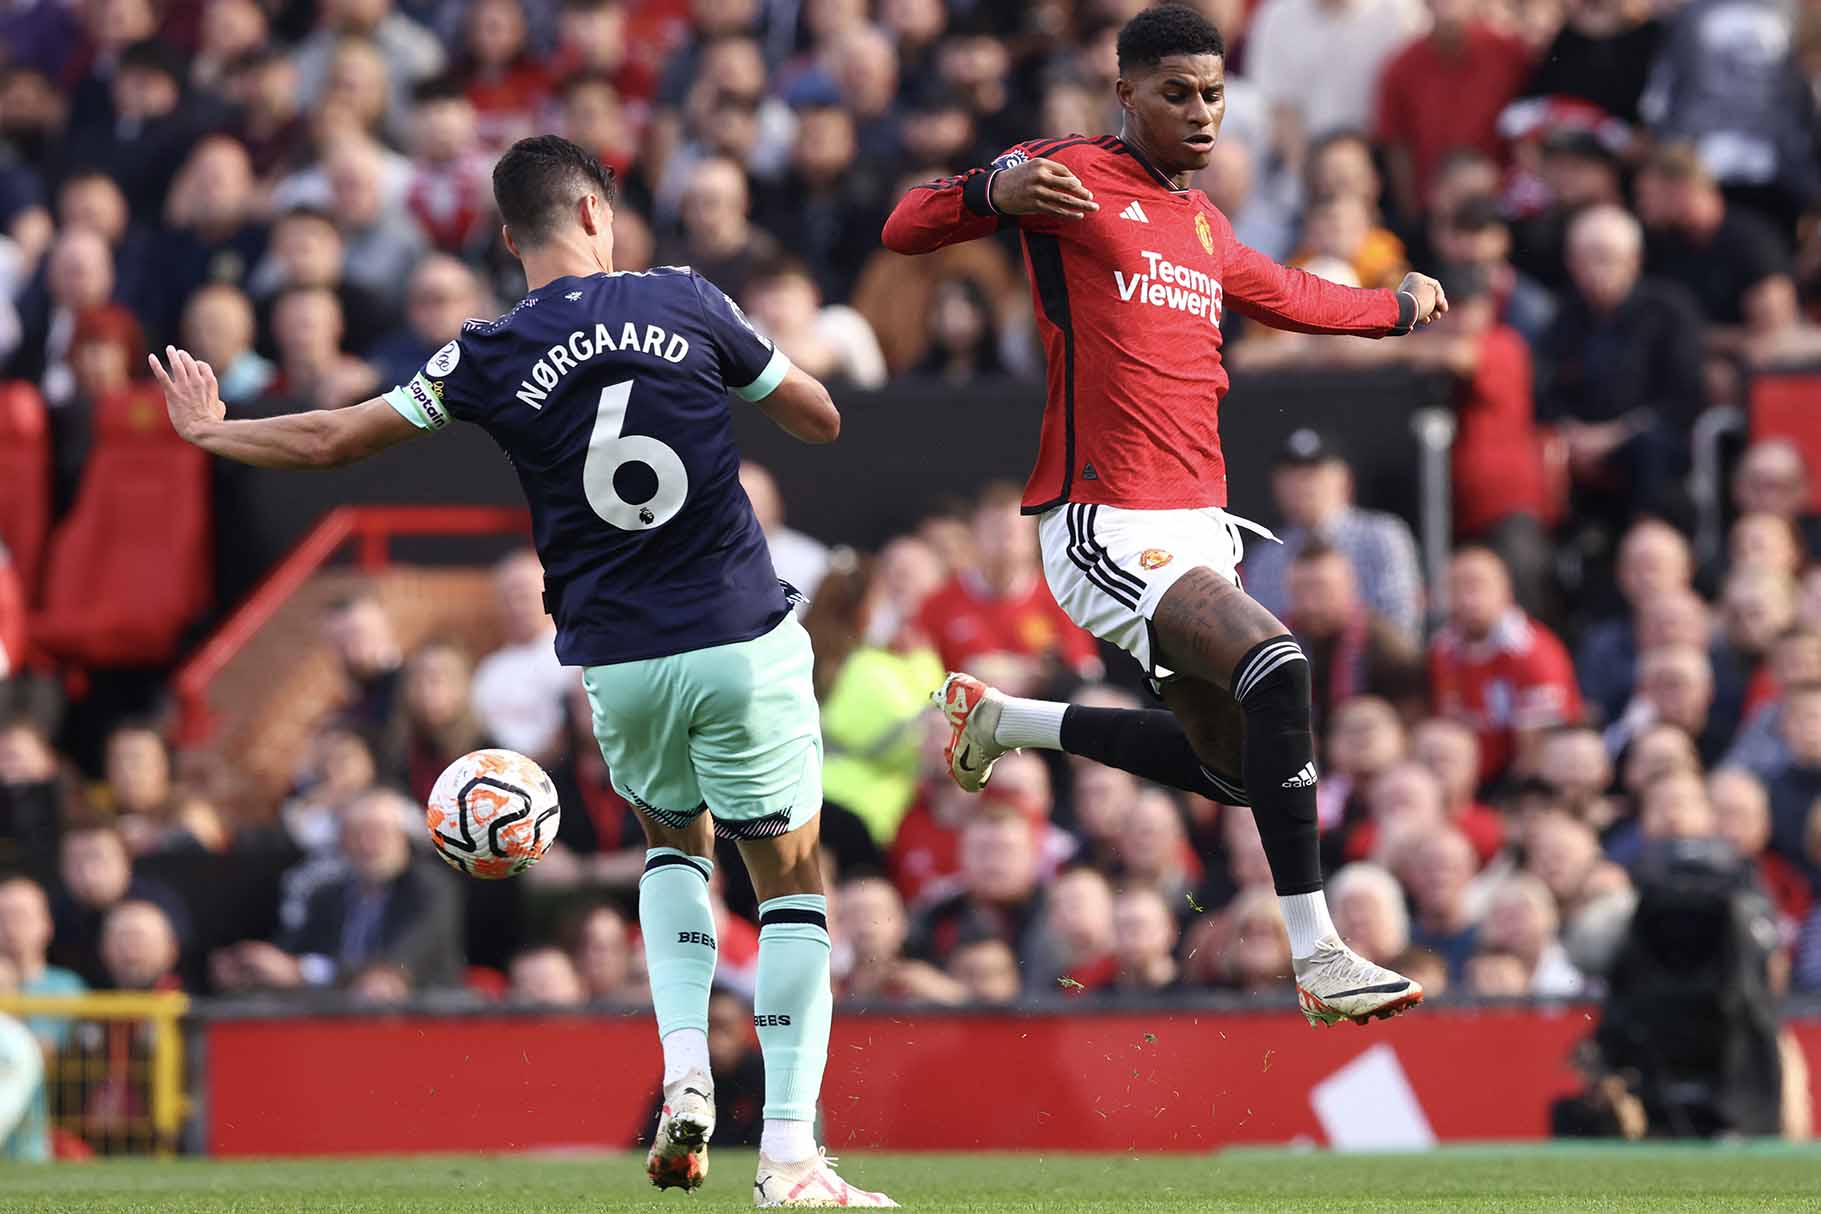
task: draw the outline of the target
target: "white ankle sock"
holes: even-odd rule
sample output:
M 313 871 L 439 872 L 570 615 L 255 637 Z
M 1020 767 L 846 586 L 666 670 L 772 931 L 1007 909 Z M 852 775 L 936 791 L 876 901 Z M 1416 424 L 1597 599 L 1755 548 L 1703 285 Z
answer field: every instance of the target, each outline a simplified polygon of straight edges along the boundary
M 812 1122 L 806 1121 L 765 1118 L 760 1149 L 765 1156 L 779 1163 L 795 1162 L 809 1158 L 817 1152 Z
M 677 1081 L 690 1071 L 699 1070 L 705 1073 L 711 1071 L 706 1034 L 703 1030 L 687 1028 L 674 1030 L 662 1038 L 662 1043 L 665 1067 L 663 1083 L 668 1085 Z
M 1000 745 L 1015 748 L 1029 747 L 1052 750 L 1061 750 L 1061 722 L 1068 706 L 1062 703 L 1007 697 L 1002 705 L 1001 714 L 994 732 L 995 739 Z
M 1319 890 L 1309 893 L 1279 896 L 1279 902 L 1290 940 L 1292 957 L 1303 958 L 1313 954 L 1316 944 L 1323 939 L 1338 936 L 1330 916 L 1323 891 Z

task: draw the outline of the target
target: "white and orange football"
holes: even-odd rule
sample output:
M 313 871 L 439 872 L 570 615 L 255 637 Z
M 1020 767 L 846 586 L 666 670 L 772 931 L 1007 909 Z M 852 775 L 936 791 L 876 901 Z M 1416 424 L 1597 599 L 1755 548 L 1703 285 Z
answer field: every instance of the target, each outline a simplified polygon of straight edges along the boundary
M 561 817 L 555 786 L 539 764 L 518 752 L 502 749 L 483 749 L 466 754 L 449 765 L 434 784 L 427 806 L 427 826 L 437 853 L 451 866 L 471 876 L 495 880 L 520 874 L 540 859 L 556 837 Z

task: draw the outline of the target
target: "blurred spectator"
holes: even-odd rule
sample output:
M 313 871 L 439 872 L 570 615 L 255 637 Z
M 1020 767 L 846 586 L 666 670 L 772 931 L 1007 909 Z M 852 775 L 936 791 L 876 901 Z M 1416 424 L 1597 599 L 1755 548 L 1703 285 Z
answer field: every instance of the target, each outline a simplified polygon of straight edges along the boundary
M 204 100 L 186 95 L 182 57 L 174 48 L 148 37 L 123 48 L 109 84 L 110 120 L 72 124 L 64 154 L 66 164 L 77 167 L 104 167 L 120 185 L 135 215 L 157 215 L 177 172 L 202 129 L 220 116 Z
M 494 569 L 494 588 L 503 644 L 476 664 L 469 696 L 478 728 L 499 745 L 545 762 L 557 756 L 566 741 L 566 700 L 578 680 L 575 671 L 562 666 L 554 654 L 555 624 L 545 610 L 543 568 L 535 552 L 526 549 L 502 560 Z
M 1790 251 L 1771 223 L 1746 209 L 1730 205 L 1692 145 L 1666 145 L 1655 148 L 1640 172 L 1636 184 L 1638 210 L 1648 235 L 1646 269 L 1652 276 L 1680 285 L 1696 300 L 1708 324 L 1708 344 L 1738 351 L 1749 328 L 1779 328 L 1791 321 L 1797 306 Z
M 1722 766 L 1708 777 L 1708 793 L 1717 834 L 1731 844 L 1737 853 L 1755 864 L 1761 885 L 1770 896 L 1787 925 L 1801 925 L 1814 901 L 1806 874 L 1789 859 L 1769 850 L 1771 835 L 1771 810 L 1766 786 L 1747 770 Z
M 1304 213 L 1302 244 L 1292 264 L 1347 285 L 1379 289 L 1395 288 L 1409 269 L 1402 243 L 1389 230 L 1379 225 L 1376 204 L 1365 198 L 1352 193 L 1335 193 L 1313 200 Z M 1344 264 L 1351 272 L 1344 277 L 1328 275 L 1317 267 L 1333 263 Z
M 1181 974 L 1174 954 L 1178 938 L 1178 926 L 1163 893 L 1154 888 L 1128 889 L 1118 895 L 1113 904 L 1113 950 L 1116 963 L 1115 989 L 1124 993 L 1155 994 L 1175 990 L 1181 983 Z
M 1376 697 L 1360 695 L 1341 702 L 1326 732 L 1327 766 L 1318 785 L 1318 804 L 1322 821 L 1331 828 L 1362 805 L 1365 791 L 1375 777 L 1406 756 L 1407 739 L 1400 717 L 1389 703 Z
M 1437 953 L 1448 965 L 1452 977 L 1461 977 L 1467 960 L 1477 948 L 1479 925 L 1474 919 L 1467 889 L 1476 867 L 1472 845 L 1460 831 L 1446 829 L 1418 836 L 1410 846 L 1405 882 L 1409 889 L 1415 913 L 1411 933 L 1414 942 Z
M 339 228 L 325 212 L 300 207 L 281 214 L 273 226 L 266 258 L 254 271 L 247 289 L 264 316 L 266 330 L 272 328 L 274 303 L 287 289 L 303 287 L 323 288 L 333 293 L 357 349 L 392 331 L 396 312 L 374 293 L 346 278 L 346 248 Z
M 1056 603 L 1042 571 L 1035 522 L 1021 513 L 1022 489 L 1009 483 L 995 483 L 983 489 L 973 509 L 972 533 L 977 561 L 973 568 L 962 570 L 923 603 L 916 621 L 921 632 L 932 640 L 945 667 L 975 673 L 1015 695 L 1030 694 L 1055 674 L 1071 670 L 1085 677 L 1099 672 L 1098 648 L 1093 638 L 1074 624 Z
M 1620 130 L 1638 122 L 1639 103 L 1664 33 L 1650 8 L 1626 4 L 1618 0 L 1569 0 L 1561 6 L 1562 23 L 1537 60 L 1536 69 L 1523 88 L 1524 102 L 1512 107 L 1501 124 L 1506 135 L 1527 135 L 1546 123 L 1593 122 L 1605 118 L 1617 120 Z M 1572 102 L 1592 103 L 1575 107 Z
M 1727 679 L 1729 694 L 1723 708 L 1735 728 L 1747 689 L 1759 677 L 1777 639 L 1795 623 L 1795 585 L 1789 576 L 1778 570 L 1736 561 L 1722 588 L 1720 606 L 1722 634 L 1715 649 L 1716 674 Z
M 1580 213 L 1569 228 L 1567 263 L 1574 287 L 1539 346 L 1538 418 L 1556 426 L 1568 443 L 1570 466 L 1582 510 L 1595 510 L 1608 526 L 1617 528 L 1639 513 L 1656 513 L 1676 521 L 1689 516 L 1680 481 L 1688 466 L 1690 428 L 1703 406 L 1699 316 L 1681 288 L 1640 278 L 1643 234 L 1635 218 L 1618 207 L 1601 205 Z
M 248 54 L 256 52 L 271 42 L 272 32 L 268 12 L 255 0 L 206 0 L 202 7 L 196 52 L 190 63 L 189 82 L 193 88 L 220 90 L 225 83 L 234 64 Z
M 749 1003 L 734 991 L 718 986 L 711 991 L 708 1009 L 708 1051 L 715 1080 L 716 1140 L 730 1147 L 756 1147 L 761 1139 L 764 1072 Z M 646 1120 L 655 1124 L 656 1112 Z
M 392 718 L 403 671 L 403 656 L 391 620 L 378 598 L 367 592 L 357 592 L 332 603 L 324 613 L 320 631 L 337 664 L 346 689 L 341 710 L 351 724 L 363 729 L 376 730 Z
M 1808 551 L 1821 553 L 1821 517 L 1810 510 L 1809 476 L 1800 450 L 1788 439 L 1768 438 L 1752 443 L 1741 456 L 1735 468 L 1732 486 L 1734 503 L 1741 513 L 1765 513 L 1787 520 L 1798 529 Z
M 745 307 L 759 330 L 771 338 L 799 368 L 821 380 L 872 390 L 882 387 L 887 379 L 885 361 L 870 326 L 859 313 L 844 305 L 823 305 L 815 280 L 799 261 L 784 259 L 754 267 L 745 296 Z
M 1440 830 L 1446 824 L 1440 783 L 1422 764 L 1406 760 L 1385 768 L 1366 786 L 1364 800 L 1367 815 L 1345 834 L 1341 859 L 1358 861 L 1386 855 L 1397 839 L 1413 833 Z
M 1291 565 L 1288 578 L 1290 609 L 1286 622 L 1308 654 L 1314 692 L 1315 720 L 1317 730 L 1338 705 L 1360 693 L 1378 696 L 1408 708 L 1421 703 L 1426 694 L 1423 658 L 1408 635 L 1369 610 L 1360 599 L 1353 569 L 1344 554 L 1318 537 L 1304 545 Z
M 1421 984 L 1428 998 L 1440 998 L 1448 994 L 1449 976 L 1446 964 L 1432 951 L 1422 948 L 1412 948 L 1385 964 Z
M 114 258 L 105 239 L 94 231 L 78 228 L 65 231 L 58 236 L 47 254 L 43 294 L 34 293 L 21 303 L 23 334 L 9 367 L 9 377 L 37 381 L 46 404 L 54 409 L 68 402 L 76 391 L 74 376 L 66 360 L 79 316 L 108 302 L 115 288 Z
M 587 992 L 577 969 L 568 954 L 552 945 L 524 950 L 513 957 L 509 967 L 509 985 L 508 998 L 513 1002 L 555 1008 L 572 1008 L 581 1006 L 587 999 Z
M 268 387 L 263 409 L 270 413 L 342 408 L 376 392 L 381 384 L 372 366 L 345 351 L 343 345 L 348 330 L 339 300 L 327 287 L 287 287 L 274 301 L 271 318 L 279 371 Z
M 1512 264 L 1513 233 L 1492 193 L 1466 194 L 1448 210 L 1430 215 L 1431 250 L 1443 268 L 1476 271 L 1490 294 L 1497 322 L 1514 330 L 1532 345 L 1540 338 L 1555 315 L 1556 299 L 1544 285 Z M 1451 157 L 1442 164 L 1479 164 Z M 1455 292 L 1450 292 L 1451 312 L 1457 303 Z
M 1226 946 L 1213 967 L 1222 983 L 1241 992 L 1251 994 L 1271 992 L 1280 986 L 1292 970 L 1289 940 L 1272 891 L 1257 887 L 1241 893 L 1223 913 Z
M 1003 372 L 990 304 L 979 282 L 969 277 L 957 276 L 938 280 L 931 295 L 928 322 L 928 353 L 914 373 L 959 384 Z
M 1634 811 L 1640 810 L 1646 790 L 1656 781 L 1669 774 L 1700 774 L 1701 766 L 1693 741 L 1685 729 L 1668 722 L 1657 722 L 1643 728 L 1635 737 L 1622 757 L 1621 784 L 1626 798 Z
M 953 949 L 946 963 L 947 976 L 966 990 L 966 1002 L 988 1005 L 1003 1005 L 1015 1002 L 1022 990 L 1017 955 L 1007 941 L 991 936 L 981 936 L 964 940 Z
M 455 81 L 441 77 L 418 86 L 412 140 L 412 174 L 405 192 L 405 209 L 437 251 L 457 256 L 490 238 L 494 215 L 490 176 L 491 162 L 477 147 L 474 107 Z
M 1772 813 L 1772 849 L 1794 863 L 1806 867 L 1813 885 L 1816 872 L 1821 866 L 1807 852 L 1805 833 L 1811 808 L 1821 796 L 1821 683 L 1803 683 L 1785 689 L 1782 736 L 1789 753 L 1789 763 L 1767 780 Z
M 280 807 L 279 820 L 289 841 L 306 855 L 319 855 L 335 849 L 341 810 L 348 801 L 372 787 L 376 776 L 375 765 L 369 744 L 358 730 L 331 722 L 312 737 L 306 758 L 297 775 L 293 793 Z
M 455 758 L 493 743 L 475 710 L 470 661 L 460 649 L 448 642 L 431 641 L 419 647 L 404 664 L 401 698 L 384 730 L 378 750 L 379 769 L 387 782 L 406 789 L 419 804 L 426 801 L 437 777 Z
M 1067 980 L 1085 990 L 1103 989 L 1113 982 L 1120 966 L 1114 952 L 1115 932 L 1113 891 L 1105 876 L 1091 867 L 1079 866 L 1059 872 L 1047 891 L 1042 940 L 1036 961 L 1030 963 L 1033 982 L 1042 986 L 1049 977 Z
M 385 165 L 379 145 L 363 139 L 339 139 L 323 160 L 334 214 L 345 241 L 345 277 L 351 283 L 369 290 L 389 308 L 404 303 L 406 285 L 428 246 L 418 227 L 412 222 L 401 201 L 388 196 Z
M 829 548 L 812 537 L 785 525 L 784 504 L 775 479 L 763 465 L 747 460 L 740 465 L 740 481 L 764 534 L 777 575 L 812 600 L 829 564 Z
M 962 826 L 960 844 L 960 890 L 931 904 L 915 917 L 907 950 L 910 956 L 945 965 L 968 940 L 986 937 L 1002 941 L 1022 954 L 1039 926 L 1038 851 L 1036 831 L 1026 816 L 1004 810 L 972 819 Z
M 1292 148 L 1340 129 L 1364 129 L 1371 123 L 1376 85 L 1385 66 L 1421 27 L 1422 8 L 1411 0 L 1341 0 L 1325 3 L 1314 0 L 1264 0 L 1250 23 L 1246 39 L 1247 74 L 1266 91 L 1277 123 L 1291 132 L 1282 141 Z
M 221 90 L 237 111 L 237 132 L 247 149 L 262 185 L 300 166 L 301 149 L 307 146 L 306 125 L 298 83 L 297 60 L 278 47 L 266 45 L 237 56 L 228 66 Z
M 47 957 L 54 930 L 49 903 L 42 887 L 23 876 L 0 879 L 0 956 L 16 970 L 20 995 L 64 996 L 81 994 L 88 988 L 81 978 L 71 970 L 50 964 Z M 66 1038 L 70 1027 L 67 1018 L 36 1016 L 27 1018 L 26 1025 L 49 1048 L 57 1048 Z
M 460 905 L 452 877 L 438 861 L 414 861 L 404 816 L 420 817 L 416 806 L 392 792 L 374 791 L 351 802 L 344 811 L 339 838 L 347 870 L 310 893 L 301 921 L 273 943 L 247 940 L 216 952 L 211 967 L 216 987 L 226 990 L 321 987 L 350 979 L 378 961 L 404 969 L 413 986 L 448 986 L 460 981 Z
M 1479 935 L 1479 947 L 1511 954 L 1521 963 L 1526 981 L 1522 992 L 1545 998 L 1568 998 L 1581 993 L 1585 981 L 1569 960 L 1558 937 L 1558 917 L 1555 902 L 1548 888 L 1537 878 L 1520 874 L 1505 878 L 1492 895 Z
M 1438 782 L 1443 814 L 1472 841 L 1482 863 L 1489 862 L 1505 843 L 1505 821 L 1498 812 L 1477 801 L 1475 795 L 1480 767 L 1478 740 L 1472 730 L 1461 722 L 1439 717 L 1426 720 L 1417 725 L 1411 734 L 1411 758 L 1429 771 Z
M 1724 758 L 1725 765 L 1744 768 L 1761 779 L 1769 778 L 1788 764 L 1789 754 L 1782 734 L 1783 697 L 1788 688 L 1810 682 L 1821 681 L 1821 634 L 1801 625 L 1787 630 L 1775 640 L 1762 675 L 1768 675 L 1755 703 L 1747 702 L 1747 714 Z
M 1793 581 L 1802 571 L 1806 558 L 1801 537 L 1790 520 L 1768 513 L 1744 514 L 1736 519 L 1728 534 L 1727 558 L 1734 567 L 1764 568 Z
M 1650 605 L 1675 592 L 1687 593 L 1693 577 L 1693 554 L 1684 535 L 1659 519 L 1640 519 L 1627 530 L 1617 549 L 1616 582 L 1627 613 L 1595 623 L 1584 631 L 1574 659 L 1581 689 L 1589 702 L 1604 720 L 1617 720 L 1631 695 L 1639 647 L 1640 618 Z
M 796 133 L 787 170 L 776 181 L 759 192 L 754 205 L 756 219 L 786 248 L 811 265 L 823 268 L 815 281 L 820 292 L 832 298 L 846 299 L 861 265 L 878 245 L 878 229 L 883 217 L 883 185 L 872 170 L 859 165 L 855 115 L 837 105 L 812 102 L 796 109 Z
M 823 844 L 834 851 L 843 871 L 881 867 L 881 848 L 889 845 L 916 796 L 929 690 L 942 681 L 942 667 L 928 647 L 897 649 L 873 643 L 872 619 L 884 592 L 877 561 L 839 549 L 804 620 L 815 650 L 815 687 L 821 710 L 825 754 L 823 770 Z
M 1622 753 L 1639 730 L 1647 725 L 1664 722 L 1677 726 L 1695 740 L 1704 763 L 1719 759 L 1735 722 L 1712 718 L 1714 675 L 1707 654 L 1689 645 L 1664 645 L 1647 651 L 1639 657 L 1637 691 L 1623 715 L 1606 730 L 1606 743 L 1612 754 Z
M 689 265 L 736 299 L 745 297 L 755 268 L 778 257 L 778 242 L 749 222 L 750 200 L 746 174 L 736 162 L 722 157 L 709 157 L 698 162 L 690 173 L 682 193 L 678 236 L 660 241 L 657 257 L 664 264 Z
M 1362 956 L 1377 964 L 1392 965 L 1410 946 L 1410 926 L 1403 891 L 1393 876 L 1381 866 L 1360 860 L 1347 865 L 1334 874 L 1326 885 L 1336 927 L 1343 940 Z
M 1534 745 L 1542 730 L 1579 717 L 1581 706 L 1571 664 L 1562 643 L 1544 626 L 1525 615 L 1513 600 L 1508 576 L 1497 556 L 1485 548 L 1466 547 L 1457 551 L 1449 571 L 1448 621 L 1431 648 L 1431 683 L 1436 711 L 1471 726 L 1481 745 L 1481 783 L 1532 770 Z
M 1716 824 L 1706 787 L 1698 771 L 1667 773 L 1645 786 L 1637 823 L 1638 839 L 1644 844 L 1673 840 L 1709 838 L 1716 834 Z M 1623 860 L 1622 851 L 1608 847 L 1614 859 Z
M 179 954 L 178 938 L 170 920 L 160 905 L 147 901 L 124 901 L 115 905 L 107 914 L 101 930 L 99 951 L 103 980 L 97 984 L 106 989 L 122 991 L 169 991 L 182 989 L 182 982 L 176 970 Z
M 393 9 L 391 0 L 325 0 L 316 6 L 317 28 L 298 45 L 295 54 L 299 92 L 306 106 L 312 107 L 330 91 L 334 51 L 347 39 L 363 40 L 373 46 L 384 60 L 389 111 L 401 116 L 413 87 L 441 70 L 446 56 L 442 46 L 429 31 Z
M 1140 889 L 1155 891 L 1170 906 L 1181 905 L 1200 883 L 1201 866 L 1189 844 L 1181 811 L 1172 795 L 1158 788 L 1143 788 L 1131 810 L 1120 818 L 1116 843 L 1118 861 L 1117 884 L 1122 893 Z
M 636 141 L 637 127 L 627 112 L 631 106 L 616 88 L 608 75 L 593 71 L 581 71 L 562 80 L 558 93 L 561 131 L 565 136 L 591 152 L 620 179 L 627 177 L 634 167 L 639 150 Z M 620 0 L 598 0 L 595 6 L 599 11 L 624 10 Z M 572 4 L 565 7 L 565 15 L 586 9 Z M 620 261 L 620 251 L 616 244 L 616 266 Z M 481 197 L 484 203 L 490 196 L 490 189 Z
M 0 843 L 8 857 L 7 871 L 20 871 L 39 879 L 49 879 L 55 872 L 64 797 L 58 759 L 43 728 L 23 716 L 0 718 L 0 820 L 8 824 Z
M 120 829 L 104 822 L 86 821 L 66 826 L 59 848 L 59 881 L 51 901 L 55 934 L 51 955 L 54 961 L 80 975 L 90 986 L 108 985 L 105 945 L 106 922 L 115 910 L 128 903 L 146 903 L 158 909 L 172 935 L 173 954 L 192 933 L 192 920 L 181 897 L 162 882 L 133 873 L 132 860 Z
M 460 334 L 464 321 L 488 312 L 486 292 L 472 270 L 454 258 L 434 252 L 417 263 L 404 298 L 404 326 L 373 345 L 367 355 L 381 384 L 403 384 L 414 377 L 435 352 Z
M 552 86 L 546 65 L 531 52 L 525 7 L 520 0 L 472 0 L 463 16 L 463 48 L 453 69 L 465 83 L 466 93 L 478 116 L 477 132 L 482 149 L 490 153 L 502 152 L 514 139 L 534 133 L 535 120 Z
M 1467 993 L 1477 998 L 1490 999 L 1518 999 L 1530 993 L 1530 983 L 1523 960 L 1510 952 L 1487 948 L 1476 951 L 1468 958 L 1461 978 Z
M 893 886 L 883 878 L 868 876 L 845 881 L 836 891 L 833 917 L 844 964 L 837 966 L 836 987 L 841 999 L 883 999 L 959 1003 L 967 996 L 959 982 L 927 963 L 903 955 L 909 927 L 904 906 Z
M 1291 614 L 1289 567 L 1306 544 L 1319 539 L 1342 552 L 1352 565 L 1365 606 L 1413 640 L 1421 633 L 1422 585 L 1414 538 L 1407 524 L 1391 514 L 1363 509 L 1353 504 L 1353 475 L 1346 461 L 1326 436 L 1308 428 L 1293 432 L 1273 465 L 1271 490 L 1284 524 L 1279 529 L 1280 544 L 1255 544 L 1248 548 L 1243 568 L 1248 593 L 1281 619 Z
M 1430 28 L 1427 35 L 1405 46 L 1387 61 L 1377 81 L 1376 133 L 1386 150 L 1393 195 L 1403 216 L 1417 216 L 1443 155 L 1458 148 L 1473 147 L 1493 157 L 1503 152 L 1496 128 L 1499 115 L 1519 89 L 1531 68 L 1531 50 L 1518 39 L 1485 24 L 1471 0 L 1429 0 Z
M 922 790 L 893 836 L 889 857 L 889 870 L 906 901 L 921 906 L 952 891 L 962 878 L 962 836 L 968 822 L 981 815 L 1014 814 L 1026 820 L 1034 833 L 1038 874 L 1045 879 L 1076 852 L 1076 840 L 1049 821 L 1052 799 L 1048 766 L 1032 751 L 1003 755 L 989 790 L 977 798 L 961 792 L 949 779 L 942 751 L 949 734 L 939 715 L 929 713 L 924 741 Z M 1104 784 L 1112 790 L 1110 798 L 1093 800 L 1097 812 L 1093 823 L 1102 833 L 1085 833 L 1081 847 L 1107 869 L 1117 863 L 1113 832 L 1135 803 L 1138 784 L 1124 772 Z M 1085 764 L 1076 774 L 1078 781 L 1085 772 L 1111 770 Z M 1082 816 L 1078 809 L 1076 831 L 1082 833 Z M 1078 790 L 1077 807 L 1083 803 Z
M 223 282 L 205 286 L 189 297 L 182 316 L 180 341 L 197 359 L 208 363 L 216 374 L 221 398 L 231 408 L 258 399 L 268 390 L 277 373 L 275 366 L 255 351 L 256 317 L 250 300 L 236 287 Z
M 1640 108 L 1660 140 L 1686 142 L 1697 148 L 1716 179 L 1781 218 L 1791 218 L 1821 190 L 1813 145 L 1814 100 L 1792 57 L 1793 19 L 1790 10 L 1766 0 L 1692 0 L 1675 11 Z
M 611 906 L 599 903 L 585 907 L 569 921 L 572 925 L 568 933 L 568 954 L 580 979 L 588 1000 L 623 999 L 630 997 L 632 946 L 626 919 Z
M 78 498 L 92 445 L 95 421 L 109 404 L 146 380 L 145 339 L 133 315 L 120 306 L 110 305 L 88 309 L 77 316 L 67 351 L 72 390 L 64 403 L 50 414 L 53 447 L 53 508 L 60 513 L 68 511 Z
M 259 219 L 253 165 L 244 145 L 232 137 L 218 134 L 205 137 L 195 146 L 173 182 L 165 204 L 164 231 L 151 272 L 157 282 L 141 293 L 156 301 L 156 312 L 141 317 L 156 336 L 169 336 L 175 331 L 185 301 L 206 285 L 216 282 L 238 287 L 246 282 L 265 252 L 267 228 Z

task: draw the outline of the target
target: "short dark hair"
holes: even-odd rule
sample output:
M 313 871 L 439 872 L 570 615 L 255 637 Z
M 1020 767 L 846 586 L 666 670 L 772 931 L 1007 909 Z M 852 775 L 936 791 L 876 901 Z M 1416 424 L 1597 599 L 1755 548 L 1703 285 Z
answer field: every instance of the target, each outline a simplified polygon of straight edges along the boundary
M 497 208 L 506 225 L 520 245 L 536 245 L 547 241 L 557 229 L 559 219 L 587 192 L 598 192 L 610 206 L 615 198 L 614 174 L 594 156 L 575 143 L 556 135 L 542 135 L 521 139 L 508 149 L 493 168 L 492 181 Z
M 467 91 L 460 79 L 454 73 L 444 73 L 426 78 L 412 89 L 412 100 L 418 105 L 467 100 Z
M 1225 58 L 1224 39 L 1216 26 L 1197 11 L 1182 4 L 1166 3 L 1141 11 L 1121 28 L 1116 44 L 1118 70 L 1123 75 L 1136 68 L 1153 67 L 1167 56 L 1182 54 L 1209 54 Z

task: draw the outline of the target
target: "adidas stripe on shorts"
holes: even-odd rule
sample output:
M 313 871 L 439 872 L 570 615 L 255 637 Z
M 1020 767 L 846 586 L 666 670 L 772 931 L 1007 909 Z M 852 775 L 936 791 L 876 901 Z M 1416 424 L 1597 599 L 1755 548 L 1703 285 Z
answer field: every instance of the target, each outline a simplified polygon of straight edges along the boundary
M 1153 680 L 1167 679 L 1174 672 L 1157 664 L 1151 619 L 1164 594 L 1189 570 L 1204 566 L 1239 587 L 1238 567 L 1243 555 L 1242 528 L 1276 541 L 1269 530 L 1217 507 L 1165 510 L 1138 510 L 1070 503 L 1049 510 L 1039 517 L 1039 537 L 1047 582 L 1057 602 L 1078 626 L 1132 654 Z

